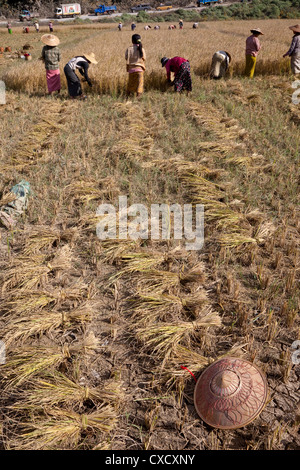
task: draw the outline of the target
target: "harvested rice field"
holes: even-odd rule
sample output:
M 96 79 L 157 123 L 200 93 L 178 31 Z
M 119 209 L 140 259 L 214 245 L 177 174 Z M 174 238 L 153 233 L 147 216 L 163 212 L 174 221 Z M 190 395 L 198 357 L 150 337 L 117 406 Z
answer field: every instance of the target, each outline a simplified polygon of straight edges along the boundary
M 54 32 L 61 40 L 63 89 L 59 97 L 47 96 L 39 35 L 31 31 L 28 36 L 16 28 L 10 38 L 5 28 L 0 30 L 0 45 L 12 47 L 0 57 L 0 79 L 6 83 L 6 104 L 1 104 L 0 205 L 2 209 L 12 198 L 11 188 L 24 179 L 31 185 L 28 206 L 12 229 L 0 224 L 0 338 L 2 347 L 1 366 L 0 448 L 7 450 L 172 450 L 299 450 L 300 323 L 299 318 L 299 244 L 300 238 L 299 193 L 300 104 L 292 103 L 294 77 L 290 73 L 289 60 L 282 58 L 291 41 L 288 20 L 260 20 L 254 24 L 265 32 L 254 80 L 243 78 L 245 40 L 253 23 L 246 21 L 201 23 L 196 31 L 187 23 L 182 30 L 168 31 L 166 23 L 157 31 L 145 31 L 140 23 L 137 27 L 148 57 L 143 98 L 125 100 L 126 77 L 124 54 L 132 39 L 129 25 L 120 34 L 114 25 L 59 26 Z M 208 366 L 224 356 L 245 359 L 259 368 L 267 378 L 268 394 L 263 410 L 255 420 L 238 429 L 219 429 L 206 424 L 197 413 L 194 402 L 195 381 Z M 188 250 L 184 240 L 118 237 L 101 240 L 96 230 L 101 219 L 96 209 L 102 204 L 112 204 L 120 221 L 119 197 L 124 196 L 129 204 L 141 204 L 149 210 L 152 204 L 204 205 L 204 245 L 196 250 Z M 91 66 L 92 89 L 83 84 L 88 100 L 68 100 L 63 67 L 73 55 L 94 52 L 99 64 Z M 191 59 L 193 93 L 176 95 L 166 86 L 165 71 L 160 65 L 160 57 L 178 55 Z M 218 49 L 228 50 L 234 59 L 227 78 L 217 81 L 209 80 L 210 57 Z M 28 43 L 33 61 L 20 60 L 15 53 Z M 274 38 L 273 30 L 283 32 Z

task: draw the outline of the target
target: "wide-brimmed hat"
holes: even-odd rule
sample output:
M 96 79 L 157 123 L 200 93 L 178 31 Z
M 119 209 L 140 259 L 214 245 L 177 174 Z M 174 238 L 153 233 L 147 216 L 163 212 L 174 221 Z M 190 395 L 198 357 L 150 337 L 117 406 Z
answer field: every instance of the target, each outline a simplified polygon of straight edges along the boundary
M 300 24 L 296 24 L 298 25 L 290 26 L 289 29 L 291 29 L 293 32 L 300 33 Z
M 170 58 L 165 57 L 164 56 L 161 60 L 162 67 L 164 67 L 169 59 Z
M 84 56 L 87 60 L 93 64 L 97 64 L 98 63 L 95 58 L 95 54 L 93 53 L 89 53 L 91 54 L 85 54 Z
M 249 31 L 253 33 L 257 33 L 263 35 L 265 34 L 259 29 L 261 28 L 254 28 Z
M 226 357 L 215 362 L 208 367 L 201 375 L 197 381 L 194 391 L 194 402 L 197 413 L 206 423 L 213 427 L 223 429 L 235 429 L 245 426 L 254 420 L 258 416 L 265 406 L 268 394 L 268 388 L 266 378 L 262 371 L 254 364 L 240 358 L 230 357 Z
M 56 36 L 52 34 L 45 34 L 41 37 L 41 41 L 45 44 L 49 46 L 57 46 L 60 42 L 59 38 Z

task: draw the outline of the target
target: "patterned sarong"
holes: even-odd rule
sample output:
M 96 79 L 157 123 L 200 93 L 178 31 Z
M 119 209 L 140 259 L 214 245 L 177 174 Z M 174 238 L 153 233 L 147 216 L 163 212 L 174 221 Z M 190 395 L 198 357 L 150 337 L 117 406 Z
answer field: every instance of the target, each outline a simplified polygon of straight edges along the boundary
M 192 83 L 191 78 L 190 63 L 187 61 L 182 63 L 180 67 L 178 72 L 176 74 L 174 80 L 174 88 L 176 92 L 180 92 L 183 90 L 192 91 Z

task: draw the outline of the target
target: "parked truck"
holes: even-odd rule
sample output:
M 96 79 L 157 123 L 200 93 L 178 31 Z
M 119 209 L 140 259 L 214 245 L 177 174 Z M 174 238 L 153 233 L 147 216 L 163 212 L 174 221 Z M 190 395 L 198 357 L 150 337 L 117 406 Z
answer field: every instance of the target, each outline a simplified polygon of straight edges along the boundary
M 222 3 L 218 0 L 197 0 L 197 6 L 199 7 L 207 5 L 208 7 L 211 4 Z
M 19 20 L 22 22 L 26 21 L 30 21 L 34 18 L 38 18 L 39 16 L 40 15 L 36 12 L 33 13 L 27 10 L 21 10 L 21 11 L 19 15 Z
M 69 17 L 72 18 L 78 16 L 80 16 L 81 12 L 81 5 L 77 3 L 72 3 L 74 4 L 62 4 L 58 6 L 55 10 L 55 18 L 65 18 Z
M 94 11 L 94 13 L 97 17 L 98 14 L 102 15 L 103 14 L 112 14 L 112 13 L 117 11 L 117 7 L 115 5 L 113 6 L 106 6 L 103 4 L 101 5 L 99 5 Z

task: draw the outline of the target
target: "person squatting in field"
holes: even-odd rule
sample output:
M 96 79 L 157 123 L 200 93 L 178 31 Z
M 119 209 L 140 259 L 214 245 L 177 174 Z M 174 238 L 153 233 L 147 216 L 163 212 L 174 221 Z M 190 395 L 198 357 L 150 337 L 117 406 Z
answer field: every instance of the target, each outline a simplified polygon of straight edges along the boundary
M 213 56 L 211 65 L 210 78 L 215 79 L 219 79 L 225 76 L 231 61 L 231 56 L 228 52 L 224 51 L 217 51 Z
M 170 59 L 164 56 L 161 60 L 162 67 L 166 67 L 167 77 L 167 82 L 174 86 L 174 92 L 180 92 L 184 90 L 188 93 L 192 91 L 192 84 L 191 75 L 190 64 L 188 60 L 184 58 L 176 56 Z M 171 81 L 171 72 L 174 73 L 174 79 L 175 80 Z
M 256 28 L 249 31 L 253 34 L 247 38 L 246 43 L 246 58 L 245 75 L 250 78 L 253 78 L 256 64 L 257 56 L 261 48 L 261 45 L 259 40 L 259 36 L 265 34 L 258 28 Z
M 132 45 L 127 49 L 125 53 L 126 67 L 128 73 L 127 96 L 131 94 L 136 94 L 138 98 L 143 94 L 144 88 L 144 76 L 146 55 L 145 51 L 142 45 L 141 38 L 140 34 L 133 34 L 132 37 Z
M 92 84 L 88 74 L 89 64 L 97 64 L 94 53 L 86 54 L 81 56 L 77 56 L 73 58 L 65 65 L 64 70 L 65 75 L 67 80 L 68 90 L 69 94 L 72 99 L 78 99 L 76 98 L 84 99 L 87 97 L 82 94 L 82 88 L 80 80 L 75 72 L 77 69 L 91 88 Z
M 46 71 L 46 76 L 48 92 L 51 95 L 55 90 L 60 94 L 61 85 L 59 64 L 60 60 L 60 51 L 58 47 L 60 42 L 58 38 L 54 35 L 50 34 L 46 34 L 41 37 L 41 40 L 45 45 L 42 50 L 42 54 L 41 58 L 44 63 Z
M 289 50 L 282 56 L 285 57 L 289 56 L 291 60 L 291 67 L 292 73 L 296 75 L 300 73 L 300 24 L 298 24 L 294 26 L 290 26 L 289 28 L 294 34 Z

